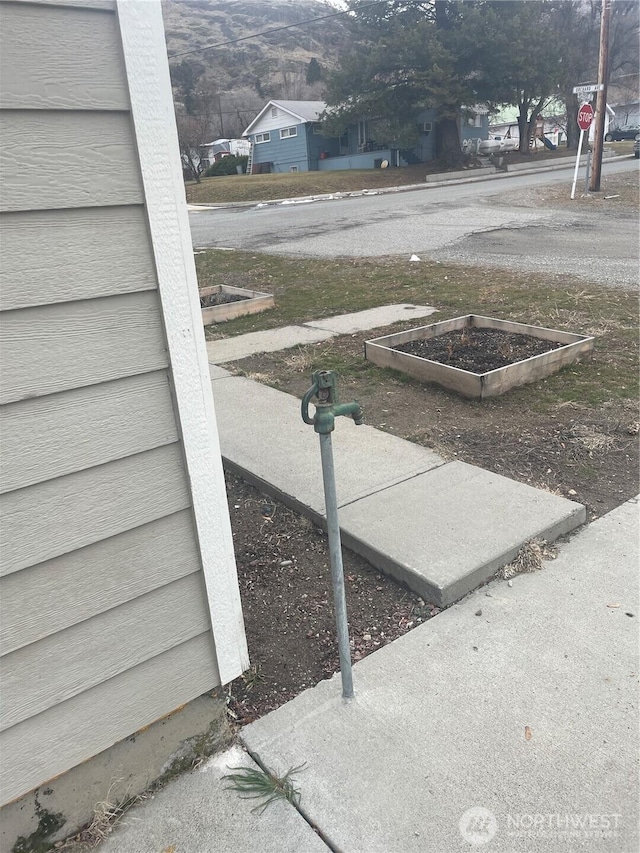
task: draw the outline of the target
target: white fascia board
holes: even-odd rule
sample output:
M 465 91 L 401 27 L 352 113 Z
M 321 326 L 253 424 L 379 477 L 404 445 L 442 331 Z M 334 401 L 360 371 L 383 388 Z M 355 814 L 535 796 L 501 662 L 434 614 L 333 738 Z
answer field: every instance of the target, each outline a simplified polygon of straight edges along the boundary
M 185 457 L 220 678 L 224 685 L 245 671 L 249 664 L 222 464 L 200 308 L 197 281 L 180 159 L 160 0 L 118 0 L 117 7 L 130 94 L 132 114 L 145 194 L 146 210 L 152 242 L 174 387 L 175 401 Z
M 305 124 L 311 121 L 297 114 L 285 107 L 278 101 L 272 100 L 265 107 L 243 132 L 243 137 L 255 132 L 260 132 L 259 127 L 260 122 L 271 107 L 275 107 L 282 112 L 287 114 L 297 121 L 296 123 L 301 124 Z M 282 127 L 289 126 L 282 123 Z M 271 126 L 268 130 L 274 130 Z
M 274 105 L 274 101 L 269 101 L 265 107 L 264 107 L 243 132 L 242 136 L 246 136 L 250 134 L 255 126 L 261 119 L 270 108 Z

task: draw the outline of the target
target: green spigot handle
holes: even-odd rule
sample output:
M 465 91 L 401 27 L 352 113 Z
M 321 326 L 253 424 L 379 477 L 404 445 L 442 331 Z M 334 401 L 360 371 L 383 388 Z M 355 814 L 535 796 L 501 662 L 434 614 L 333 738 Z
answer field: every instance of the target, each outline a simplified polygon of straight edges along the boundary
M 364 419 L 362 409 L 357 402 L 343 404 L 339 403 L 336 374 L 332 371 L 317 371 L 312 374 L 312 384 L 303 397 L 301 405 L 302 420 L 309 425 L 313 425 L 316 432 L 320 434 L 327 434 L 333 431 L 335 427 L 335 418 L 339 416 L 351 416 L 356 425 L 361 425 Z M 317 402 L 314 403 L 316 410 L 314 417 L 309 416 L 309 404 L 315 396 Z

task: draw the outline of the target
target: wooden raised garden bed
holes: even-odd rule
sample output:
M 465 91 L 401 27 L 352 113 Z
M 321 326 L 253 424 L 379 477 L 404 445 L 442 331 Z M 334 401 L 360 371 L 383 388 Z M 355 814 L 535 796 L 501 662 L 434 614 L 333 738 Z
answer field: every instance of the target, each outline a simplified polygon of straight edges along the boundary
M 511 389 L 549 376 L 569 364 L 590 356 L 595 338 L 551 329 L 470 314 L 464 316 L 374 339 L 365 342 L 365 358 L 378 366 L 395 369 L 420 381 L 436 383 L 470 398 L 481 399 L 501 394 Z
M 242 316 L 261 312 L 275 306 L 273 295 L 228 285 L 217 285 L 211 287 L 207 287 L 200 290 L 200 300 L 203 324 L 208 325 L 222 322 Z

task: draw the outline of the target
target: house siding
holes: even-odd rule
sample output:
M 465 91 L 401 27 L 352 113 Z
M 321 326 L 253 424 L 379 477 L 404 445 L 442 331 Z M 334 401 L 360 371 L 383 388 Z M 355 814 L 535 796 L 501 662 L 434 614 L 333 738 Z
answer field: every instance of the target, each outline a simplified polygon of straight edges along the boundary
M 279 128 L 270 130 L 270 141 L 254 144 L 254 152 L 253 160 L 254 164 L 261 164 L 272 163 L 271 172 L 309 171 L 309 161 L 307 151 L 307 143 L 305 125 L 293 121 L 281 124 Z M 280 128 L 297 126 L 297 133 L 295 137 L 280 138 Z M 256 130 L 249 138 L 255 143 L 255 134 L 265 132 L 262 130 Z M 286 120 L 281 118 L 281 122 Z
M 142 181 L 116 6 L 111 0 L 1 1 L 0 122 L 2 129 L 0 229 L 3 248 L 0 335 L 2 365 L 0 471 L 2 696 L 0 804 L 5 804 L 88 759 L 221 683 L 195 525 L 191 479 L 187 473 Z

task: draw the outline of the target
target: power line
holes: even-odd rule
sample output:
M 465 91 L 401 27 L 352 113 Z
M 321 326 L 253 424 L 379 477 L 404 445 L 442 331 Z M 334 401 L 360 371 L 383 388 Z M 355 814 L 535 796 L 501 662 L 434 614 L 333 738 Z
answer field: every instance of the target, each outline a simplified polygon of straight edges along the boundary
M 322 16 L 297 22 L 296 23 L 267 30 L 247 36 L 208 46 L 175 53 L 169 54 L 169 58 L 175 58 L 196 53 L 198 53 L 252 39 L 261 36 L 282 31 L 301 26 L 311 23 L 337 17 L 353 11 L 358 11 L 376 6 L 388 1 L 386 0 L 377 0 L 366 5 L 360 6 L 355 9 L 348 9 Z

